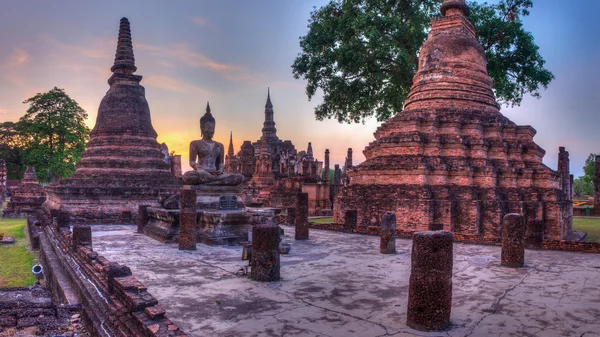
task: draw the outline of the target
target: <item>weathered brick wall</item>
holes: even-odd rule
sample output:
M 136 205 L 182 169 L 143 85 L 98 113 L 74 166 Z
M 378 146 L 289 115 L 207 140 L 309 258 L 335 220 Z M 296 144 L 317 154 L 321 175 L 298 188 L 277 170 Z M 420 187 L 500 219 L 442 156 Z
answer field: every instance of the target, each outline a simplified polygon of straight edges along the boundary
M 588 253 L 600 253 L 600 243 L 566 241 L 562 240 L 542 240 L 542 244 L 540 248 L 546 250 L 554 250 L 575 252 Z M 501 242 L 500 238 L 496 239 L 492 238 L 483 238 L 479 236 L 455 234 L 453 233 L 453 241 L 469 244 L 490 245 L 500 246 Z M 335 223 L 318 223 L 310 222 L 310 228 L 343 232 L 347 232 L 343 224 Z M 359 234 L 375 235 L 379 235 L 379 226 L 368 226 L 366 227 L 357 227 L 351 232 Z M 397 230 L 396 237 L 406 239 L 410 239 L 415 231 L 403 231 Z
M 89 331 L 95 336 L 187 336 L 181 329 L 167 318 L 163 309 L 159 307 L 156 299 L 147 292 L 147 288 L 134 277 L 128 267 L 113 263 L 96 253 L 88 246 L 74 246 L 71 232 L 64 228 L 55 228 L 55 226 L 46 226 L 43 231 L 41 241 L 40 259 L 44 267 L 48 281 L 55 295 L 59 295 L 66 301 L 80 300 L 83 312 L 82 317 Z
M 379 226 L 382 211 L 393 211 L 397 216 L 397 231 L 411 232 L 427 230 L 429 224 L 442 224 L 444 229 L 451 231 L 457 235 L 467 235 L 478 238 L 482 241 L 499 239 L 504 215 L 512 212 L 523 213 L 528 221 L 545 221 L 545 238 L 556 240 L 563 238 L 571 228 L 572 218 L 571 202 L 561 200 L 560 190 L 539 188 L 483 188 L 462 186 L 381 185 L 351 185 L 344 188 L 334 202 L 334 221 L 340 224 L 344 222 L 344 215 L 347 210 L 358 210 L 358 227 Z

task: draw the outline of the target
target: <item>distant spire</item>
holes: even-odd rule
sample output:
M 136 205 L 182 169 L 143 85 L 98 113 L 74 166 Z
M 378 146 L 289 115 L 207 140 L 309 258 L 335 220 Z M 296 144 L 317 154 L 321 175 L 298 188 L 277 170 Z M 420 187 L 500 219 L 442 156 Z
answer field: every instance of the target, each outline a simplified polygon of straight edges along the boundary
M 307 154 L 307 158 L 312 159 L 314 158 L 312 146 L 311 142 L 308 143 Z
M 265 108 L 267 109 L 271 109 L 272 111 L 273 107 L 273 106 L 271 102 L 270 95 L 270 89 L 268 86 L 268 94 L 266 103 Z
M 230 136 L 230 140 L 228 150 L 228 155 L 229 157 L 233 157 L 234 155 L 234 148 L 232 138 L 232 132 L 231 130 Z
M 127 18 L 123 17 L 120 21 L 120 26 L 118 38 L 117 48 L 115 56 L 114 64 L 111 68 L 111 72 L 118 73 L 133 74 L 137 69 L 135 65 L 135 61 L 133 52 L 131 32 L 130 28 L 130 24 Z
M 209 103 L 207 100 L 206 113 L 210 113 L 211 111 L 209 104 Z
M 444 0 L 440 10 L 441 10 L 442 15 L 446 16 L 448 10 L 450 10 L 449 15 L 456 14 L 458 14 L 458 9 L 464 16 L 468 16 L 470 12 L 470 10 L 468 6 L 465 1 L 466 0 Z

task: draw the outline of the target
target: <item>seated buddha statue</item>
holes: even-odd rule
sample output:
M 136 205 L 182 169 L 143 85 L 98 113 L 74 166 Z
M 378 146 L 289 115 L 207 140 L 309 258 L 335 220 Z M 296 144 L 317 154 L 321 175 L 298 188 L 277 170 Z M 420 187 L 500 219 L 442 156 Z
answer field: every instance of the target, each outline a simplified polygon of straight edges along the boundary
M 213 186 L 217 185 L 234 186 L 241 184 L 244 180 L 244 176 L 240 174 L 230 173 L 224 172 L 224 147 L 222 143 L 217 142 L 212 139 L 215 131 L 215 120 L 211 113 L 209 104 L 207 103 L 206 113 L 200 118 L 200 126 L 202 139 L 190 142 L 189 159 L 189 163 L 193 170 L 185 172 L 183 176 L 184 183 L 187 185 L 199 185 L 201 184 Z

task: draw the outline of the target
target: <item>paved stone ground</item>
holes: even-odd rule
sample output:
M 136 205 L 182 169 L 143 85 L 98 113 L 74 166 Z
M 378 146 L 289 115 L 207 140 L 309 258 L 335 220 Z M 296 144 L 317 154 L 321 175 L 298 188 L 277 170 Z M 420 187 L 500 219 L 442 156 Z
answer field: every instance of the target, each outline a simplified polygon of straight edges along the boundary
M 94 249 L 111 260 L 129 265 L 136 277 L 148 286 L 148 291 L 156 297 L 172 320 L 193 336 L 521 336 L 600 336 L 600 255 L 549 251 L 526 251 L 526 268 L 517 269 L 500 267 L 500 247 L 454 244 L 453 301 L 450 330 L 440 333 L 423 333 L 408 328 L 405 323 L 410 263 L 411 240 L 397 240 L 398 255 L 380 255 L 378 237 L 317 230 L 311 230 L 309 241 L 293 241 L 293 227 L 284 227 L 287 239 L 293 243 L 290 255 L 281 255 L 281 282 L 259 283 L 235 274 L 245 262 L 241 261 L 241 247 L 213 247 L 197 244 L 198 251 L 178 251 L 177 244 L 163 244 L 135 232 L 135 228 L 128 226 L 93 226 Z

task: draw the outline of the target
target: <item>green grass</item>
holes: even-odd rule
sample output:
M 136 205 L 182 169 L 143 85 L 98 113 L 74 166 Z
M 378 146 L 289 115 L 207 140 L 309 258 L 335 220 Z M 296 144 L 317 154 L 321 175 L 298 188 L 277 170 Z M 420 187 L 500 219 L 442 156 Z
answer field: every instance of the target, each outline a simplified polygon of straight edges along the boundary
M 25 233 L 26 219 L 6 219 L 0 218 L 0 233 L 4 233 L 5 236 L 13 236 L 15 239 L 15 244 L 9 245 L 0 245 L 0 288 L 9 287 L 21 287 L 33 285 L 36 281 L 31 271 L 32 266 L 37 263 L 37 255 L 31 252 L 28 248 L 29 242 Z
M 587 232 L 587 242 L 600 242 L 600 219 L 596 218 L 573 218 L 573 229 L 577 231 Z
M 309 222 L 318 223 L 333 223 L 334 221 L 333 217 L 329 217 L 325 218 L 313 218 L 309 219 Z

